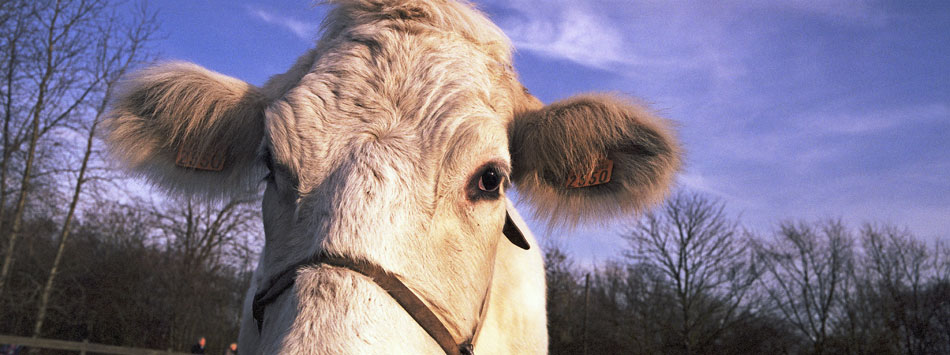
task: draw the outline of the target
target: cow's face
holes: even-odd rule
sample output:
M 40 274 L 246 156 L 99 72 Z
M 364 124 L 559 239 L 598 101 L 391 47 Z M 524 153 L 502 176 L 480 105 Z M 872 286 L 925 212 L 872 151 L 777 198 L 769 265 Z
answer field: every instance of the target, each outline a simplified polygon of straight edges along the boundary
M 435 5 L 422 1 L 399 7 L 366 2 L 345 3 L 330 16 L 323 40 L 287 73 L 273 78 L 263 89 L 187 64 L 167 64 L 143 71 L 130 80 L 111 113 L 109 142 L 130 166 L 171 191 L 219 196 L 266 182 L 262 209 L 267 242 L 260 266 L 262 281 L 305 259 L 320 253 L 373 263 L 395 274 L 433 310 L 458 340 L 472 334 L 492 275 L 498 243 L 508 243 L 502 233 L 507 207 L 506 191 L 513 183 L 543 218 L 570 223 L 631 212 L 663 195 L 679 163 L 679 151 L 664 121 L 620 98 L 603 95 L 579 96 L 545 107 L 523 89 L 511 67 L 507 38 L 481 15 L 458 3 Z M 409 318 L 362 275 L 324 265 L 300 270 L 296 287 L 272 306 L 264 320 L 263 342 L 286 352 L 339 340 L 338 350 L 347 350 L 355 332 L 378 337 Z M 417 326 L 402 330 L 405 342 L 428 342 Z M 181 151 L 187 156 L 223 163 L 208 170 L 207 164 L 181 164 Z
M 263 210 L 267 240 L 265 263 L 273 265 L 300 260 L 319 252 L 370 261 L 396 274 L 434 308 L 453 316 L 446 324 L 457 334 L 470 333 L 478 317 L 505 218 L 505 195 L 512 171 L 507 130 L 513 116 L 512 87 L 517 84 L 506 58 L 492 57 L 472 42 L 433 31 L 420 24 L 416 31 L 387 30 L 375 24 L 353 27 L 325 41 L 302 77 L 265 109 L 265 158 L 270 168 Z M 518 101 L 528 99 L 521 87 L 517 86 Z

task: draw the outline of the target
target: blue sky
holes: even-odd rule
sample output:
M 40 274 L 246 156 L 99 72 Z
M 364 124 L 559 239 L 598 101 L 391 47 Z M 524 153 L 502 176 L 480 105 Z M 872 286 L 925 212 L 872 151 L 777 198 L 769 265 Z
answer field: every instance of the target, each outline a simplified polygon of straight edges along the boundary
M 768 234 L 779 220 L 838 217 L 855 227 L 866 221 L 883 221 L 905 226 L 926 240 L 949 239 L 950 220 L 950 1 L 919 1 L 811 0 L 762 1 L 550 0 L 486 0 L 474 2 L 511 37 L 516 48 L 515 64 L 525 86 L 547 103 L 581 92 L 612 91 L 638 96 L 662 114 L 678 122 L 681 139 L 687 151 L 686 167 L 677 184 L 724 199 L 730 213 L 752 230 Z M 313 6 L 310 0 L 261 1 L 152 1 L 151 6 L 158 10 L 165 38 L 157 46 L 164 59 L 188 60 L 257 85 L 270 76 L 285 71 L 318 37 L 318 26 L 327 9 Z M 573 231 L 554 230 L 553 237 L 583 263 L 617 257 L 626 244 L 616 235 L 622 227 L 593 225 Z M 529 220 L 536 234 L 544 234 L 546 227 Z

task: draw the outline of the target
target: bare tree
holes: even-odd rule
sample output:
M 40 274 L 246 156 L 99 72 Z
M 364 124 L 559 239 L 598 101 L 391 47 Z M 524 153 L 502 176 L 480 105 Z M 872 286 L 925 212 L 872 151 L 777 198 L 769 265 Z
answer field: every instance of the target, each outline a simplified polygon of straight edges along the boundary
M 10 168 L 11 159 L 26 145 L 20 165 L 22 170 L 12 221 L 6 243 L 6 251 L 0 271 L 0 293 L 3 292 L 14 259 L 16 243 L 22 232 L 23 220 L 36 172 L 37 154 L 43 136 L 76 116 L 89 97 L 101 84 L 101 78 L 89 74 L 87 54 L 95 52 L 95 42 L 88 39 L 98 37 L 98 28 L 89 20 L 91 15 L 102 11 L 108 5 L 105 0 L 45 1 L 12 0 L 3 4 L 4 9 L 13 9 L 6 23 L 23 26 L 22 33 L 16 31 L 6 39 L 9 48 L 3 61 L 7 65 L 3 80 L 6 91 L 4 97 L 4 162 L 0 162 L 0 168 Z M 28 102 L 28 105 L 16 105 L 17 102 Z
M 19 87 L 24 79 L 20 71 L 24 57 L 21 48 L 25 38 L 33 28 L 30 18 L 32 8 L 23 6 L 24 2 L 9 1 L 0 6 L 0 16 L 3 20 L 3 46 L 4 50 L 3 90 L 3 152 L 0 164 L 0 232 L 6 232 L 2 225 L 5 221 L 8 190 L 7 185 L 8 175 L 14 151 L 12 142 L 20 140 L 11 137 L 13 130 L 20 126 L 13 120 L 22 120 L 23 111 L 14 102 L 22 99 Z M 6 277 L 12 264 L 12 255 L 17 239 L 15 235 L 6 240 L 7 248 L 0 273 L 0 293 L 2 293 Z
M 551 330 L 550 343 L 551 352 L 556 354 L 566 350 L 570 344 L 575 342 L 575 333 L 582 328 L 575 326 L 581 319 L 577 316 L 581 300 L 575 300 L 581 287 L 577 284 L 577 271 L 572 260 L 561 247 L 551 241 L 544 249 L 544 271 L 547 290 L 548 322 Z M 576 334 L 576 338 L 580 338 L 580 334 Z
M 216 293 L 208 285 L 217 275 L 228 270 L 246 267 L 247 246 L 261 240 L 260 213 L 256 205 L 261 200 L 255 195 L 248 195 L 217 203 L 193 198 L 171 201 L 165 205 L 154 206 L 152 213 L 156 222 L 156 230 L 166 239 L 163 243 L 176 259 L 168 265 L 175 271 L 165 287 L 176 290 L 176 297 L 167 300 L 172 318 L 169 331 L 171 344 L 181 347 L 189 344 L 200 331 L 201 325 L 208 322 L 207 314 L 213 310 L 201 309 L 202 300 L 213 297 L 224 297 L 228 295 Z M 232 314 L 236 320 L 239 314 L 239 309 L 216 310 L 216 314 Z
M 164 205 L 156 205 L 152 212 L 156 218 L 158 230 L 168 239 L 167 246 L 181 256 L 182 265 L 185 270 L 196 270 L 200 268 L 215 270 L 226 265 L 244 262 L 237 258 L 232 258 L 236 248 L 243 248 L 248 241 L 259 237 L 259 211 L 256 207 L 260 200 L 258 196 L 251 194 L 241 196 L 237 196 L 221 203 L 207 201 L 197 198 L 184 198 L 180 200 L 173 200 Z
M 866 279 L 866 286 L 876 291 L 878 309 L 876 315 L 883 317 L 882 323 L 888 325 L 884 333 L 907 354 L 927 354 L 944 349 L 936 349 L 932 343 L 939 335 L 931 333 L 936 330 L 931 325 L 940 324 L 939 304 L 929 304 L 930 285 L 939 285 L 939 245 L 933 252 L 906 230 L 887 225 L 877 225 L 867 224 L 862 229 L 861 233 L 865 256 L 862 264 Z
M 853 258 L 853 238 L 840 221 L 829 221 L 817 224 L 787 222 L 780 225 L 779 232 L 771 242 L 758 244 L 757 251 L 765 272 L 762 283 L 773 305 L 787 321 L 794 325 L 810 342 L 816 355 L 826 353 L 828 338 L 832 331 L 831 327 L 841 307 Z
M 97 28 L 100 34 L 95 44 L 87 54 L 88 83 L 97 87 L 90 103 L 94 105 L 90 113 L 92 117 L 85 132 L 85 144 L 75 178 L 75 183 L 68 209 L 59 232 L 57 251 L 45 283 L 42 289 L 33 333 L 34 337 L 40 337 L 50 297 L 71 229 L 72 222 L 83 191 L 83 186 L 89 179 L 88 173 L 91 157 L 96 148 L 96 130 L 105 112 L 116 84 L 131 66 L 146 59 L 145 47 L 153 36 L 157 28 L 154 14 L 150 13 L 144 6 L 140 6 L 137 12 L 130 22 L 125 22 L 113 14 L 108 13 L 108 7 L 94 7 L 83 20 L 85 25 Z
M 5 48 L 3 66 L 3 122 L 3 141 L 2 145 L 3 153 L 0 162 L 0 231 L 4 230 L 3 225 L 6 208 L 8 188 L 6 188 L 10 163 L 13 151 L 11 147 L 11 125 L 16 125 L 12 121 L 18 117 L 14 113 L 14 94 L 21 79 L 17 69 L 23 59 L 20 49 L 22 38 L 27 35 L 29 21 L 25 9 L 15 2 L 9 1 L 0 5 L 0 27 L 4 35 L 2 39 L 2 47 Z
M 648 213 L 634 225 L 625 237 L 632 248 L 626 253 L 628 257 L 639 262 L 648 264 L 662 271 L 670 281 L 676 298 L 676 306 L 680 319 L 677 327 L 684 354 L 703 353 L 724 330 L 733 325 L 744 312 L 749 292 L 758 276 L 745 238 L 741 235 L 737 222 L 726 216 L 723 203 L 708 198 L 702 195 L 680 192 L 669 199 L 659 211 Z

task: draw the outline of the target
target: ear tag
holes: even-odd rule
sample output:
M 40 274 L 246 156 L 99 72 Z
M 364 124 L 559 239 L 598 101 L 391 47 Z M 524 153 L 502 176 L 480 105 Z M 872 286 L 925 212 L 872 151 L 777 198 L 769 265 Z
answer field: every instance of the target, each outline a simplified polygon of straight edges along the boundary
M 565 186 L 568 188 L 580 188 L 604 184 L 610 181 L 613 169 L 613 161 L 606 158 L 600 160 L 592 172 L 586 175 L 568 175 Z
M 199 152 L 194 145 L 185 143 L 181 145 L 177 154 L 176 161 L 176 166 L 198 170 L 213 171 L 223 171 L 225 163 L 225 156 L 224 152 Z

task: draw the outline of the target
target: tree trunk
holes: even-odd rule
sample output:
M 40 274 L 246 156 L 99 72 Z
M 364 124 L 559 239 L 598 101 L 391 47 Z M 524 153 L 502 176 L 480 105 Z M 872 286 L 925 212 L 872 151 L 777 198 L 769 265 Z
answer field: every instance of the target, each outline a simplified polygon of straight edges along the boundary
M 90 158 L 93 152 L 97 127 L 106 111 L 115 85 L 131 65 L 140 59 L 140 50 L 143 44 L 148 41 L 152 33 L 150 18 L 142 7 L 143 15 L 134 26 L 130 32 L 134 34 L 126 40 L 128 47 L 121 45 L 114 48 L 116 52 L 110 54 L 110 42 L 106 40 L 100 44 L 101 52 L 97 58 L 97 67 L 101 68 L 94 81 L 90 83 L 80 100 L 85 100 L 85 95 L 98 86 L 100 82 L 104 84 L 104 92 L 96 108 L 95 115 L 88 131 L 86 144 L 71 201 L 61 229 L 57 251 L 45 284 L 42 291 L 33 333 L 33 338 L 41 335 L 54 283 L 65 251 L 76 209 L 80 200 L 83 185 L 87 180 L 86 176 Z M 114 21 L 113 18 L 105 21 Z
M 12 265 L 15 248 L 19 235 L 29 189 L 36 149 L 40 134 L 40 118 L 45 105 L 46 95 L 50 79 L 54 73 L 53 57 L 54 45 L 56 41 L 54 35 L 56 23 L 61 9 L 58 2 L 51 21 L 46 41 L 45 62 L 45 71 L 38 86 L 36 103 L 32 111 L 33 115 L 31 126 L 32 131 L 19 194 L 12 226 L 2 268 L 0 272 L 0 295 L 3 291 Z
M 88 166 L 88 162 L 93 150 L 95 134 L 96 129 L 109 98 L 108 91 L 97 111 L 97 116 L 92 123 L 88 135 L 84 153 L 71 202 L 60 233 L 58 249 L 42 292 L 36 320 L 33 333 L 33 337 L 40 337 L 54 281 L 58 271 L 59 265 L 62 259 L 67 241 L 70 234 L 70 226 L 72 221 L 80 198 L 82 186 L 85 181 L 85 174 Z
M 22 219 L 26 204 L 29 188 L 36 148 L 39 136 L 39 125 L 40 117 L 45 98 L 45 88 L 52 73 L 51 66 L 52 55 L 48 50 L 47 65 L 50 65 L 41 82 L 37 100 L 36 108 L 34 109 L 32 121 L 32 132 L 31 136 L 20 189 L 16 209 L 2 268 L 0 271 L 0 295 L 3 292 L 6 280 L 9 274 L 12 264 L 16 243 L 18 239 L 22 223 Z
M 584 306 L 583 329 L 582 338 L 583 350 L 583 354 L 586 355 L 588 354 L 588 327 L 589 309 L 590 287 L 590 275 L 588 272 L 585 276 L 585 287 Z
M 22 34 L 19 22 L 9 44 L 9 57 L 7 64 L 6 92 L 4 106 L 5 111 L 4 115 L 3 130 L 3 148 L 2 160 L 0 163 L 0 234 L 3 230 L 4 218 L 6 214 L 7 191 L 6 187 L 7 185 L 8 163 L 12 156 L 12 146 L 9 138 L 10 132 L 10 123 L 13 118 L 12 107 L 14 84 L 13 86 L 16 65 L 18 61 L 17 45 L 21 34 Z

